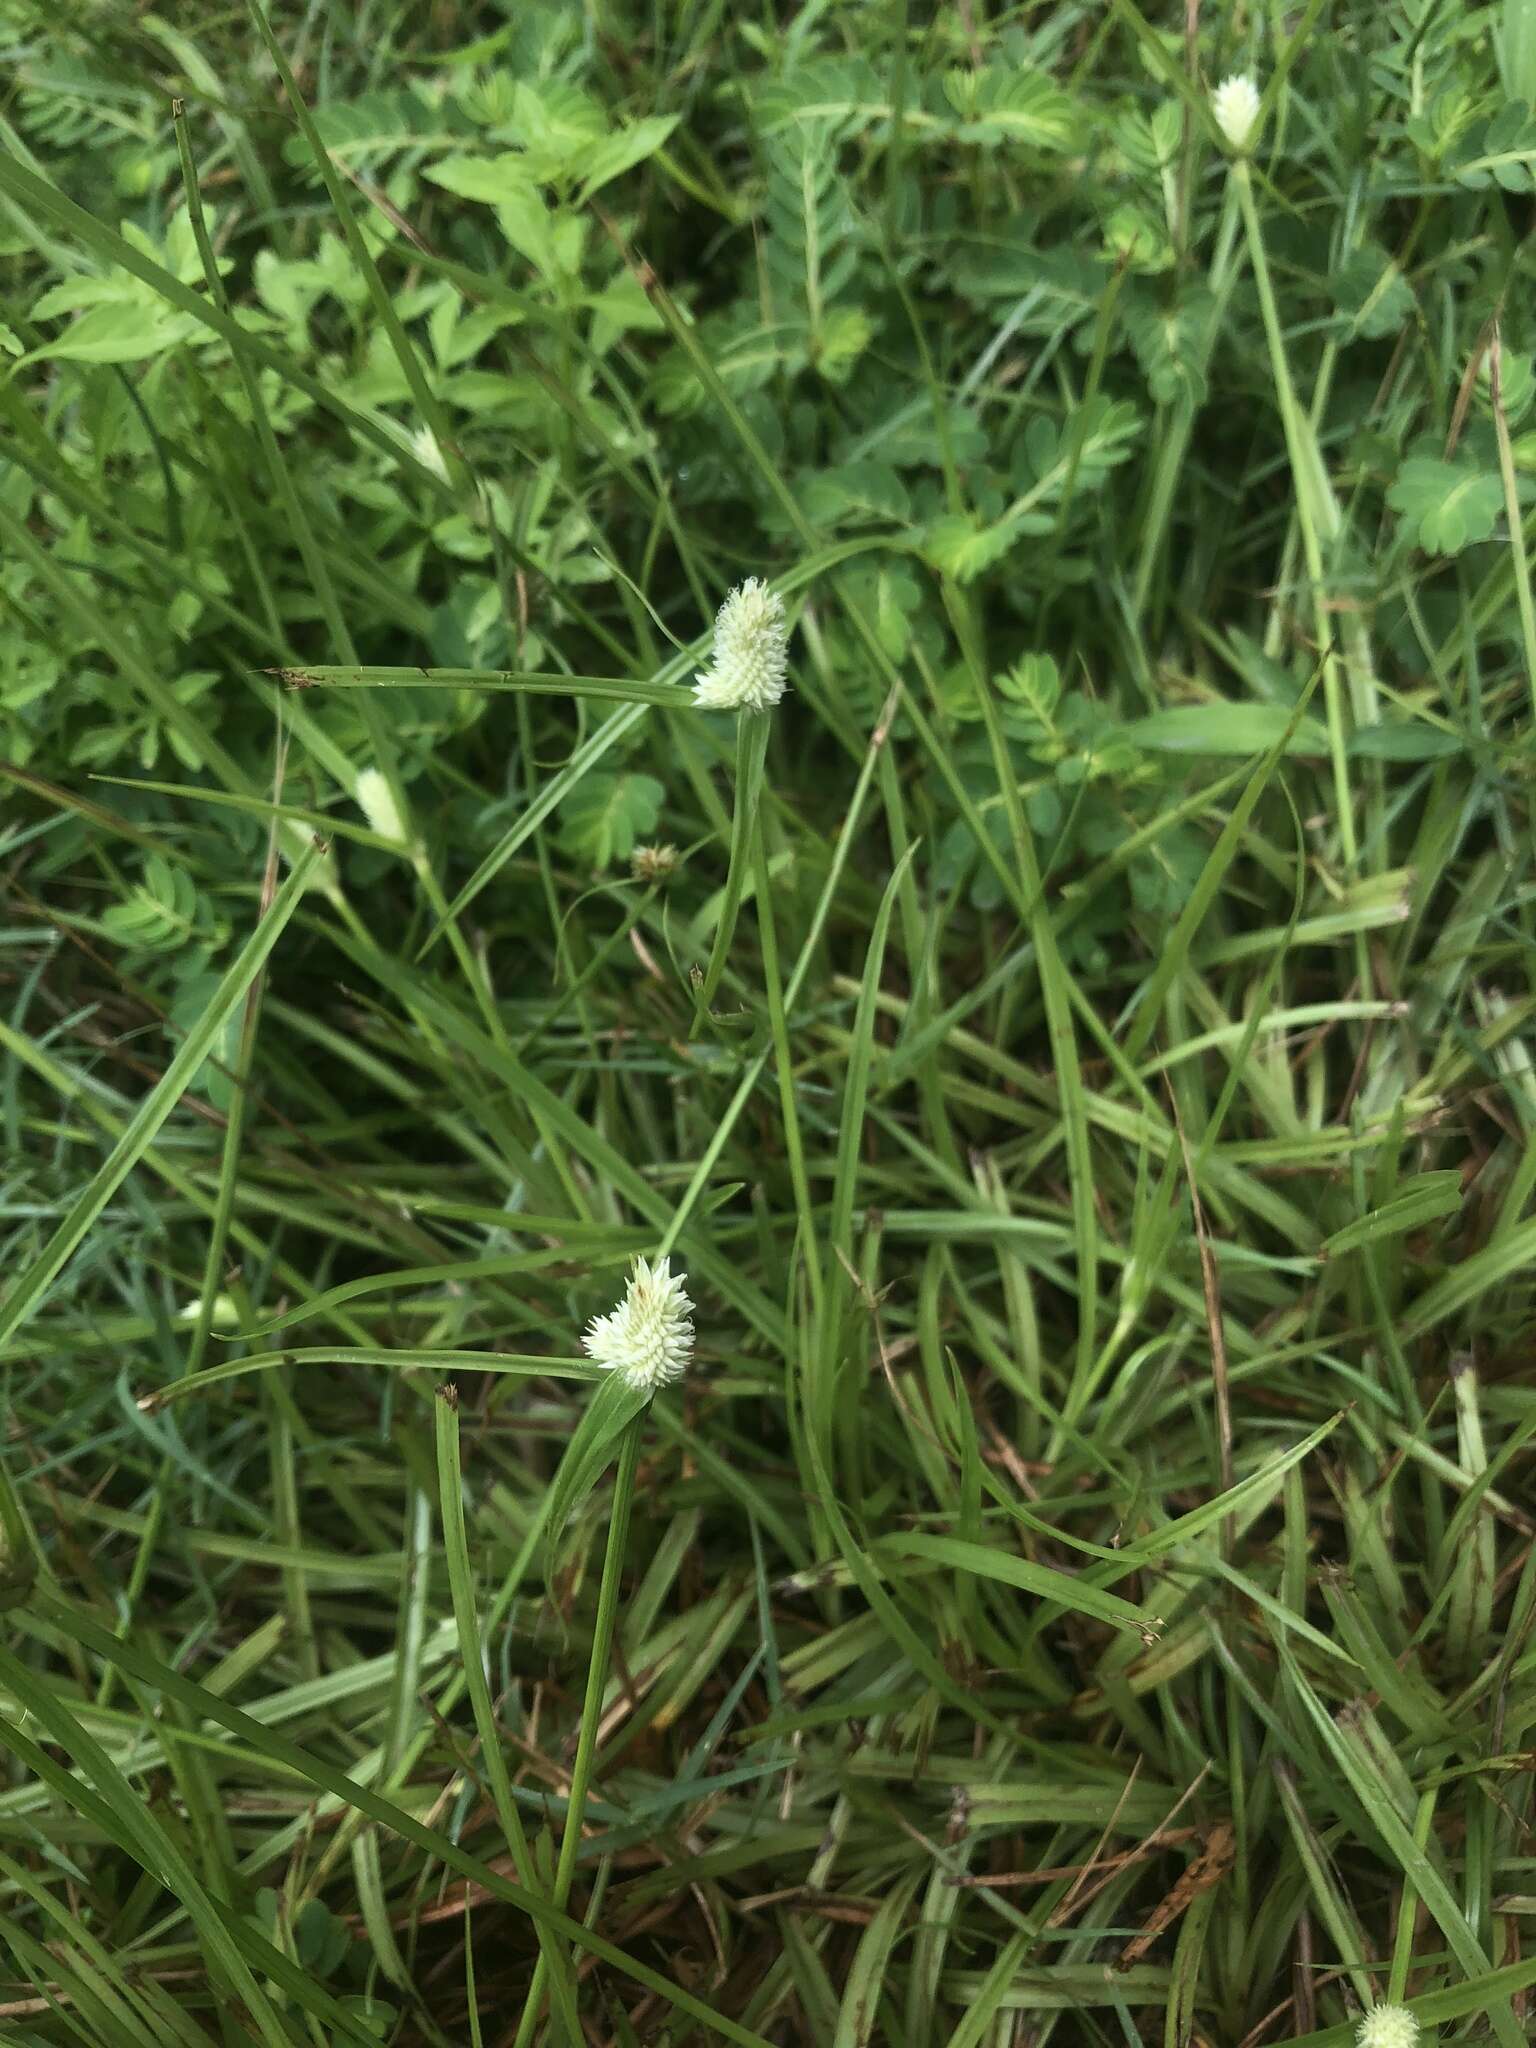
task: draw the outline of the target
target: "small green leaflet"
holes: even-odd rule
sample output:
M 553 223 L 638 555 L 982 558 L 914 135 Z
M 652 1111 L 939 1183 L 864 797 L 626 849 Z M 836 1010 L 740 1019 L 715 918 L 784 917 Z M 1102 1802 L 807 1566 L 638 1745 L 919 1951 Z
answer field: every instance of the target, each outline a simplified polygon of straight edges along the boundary
M 972 515 L 954 514 L 940 518 L 928 528 L 923 553 L 932 567 L 966 585 L 1008 552 L 1017 539 L 1049 532 L 1053 521 L 1047 514 L 1013 514 L 987 526 L 979 526 Z
M 458 196 L 497 206 L 521 194 L 532 182 L 521 153 L 505 152 L 492 157 L 462 155 L 450 157 L 425 169 L 425 174 L 431 181 Z
M 1462 147 L 1456 151 L 1448 166 L 1459 183 L 1473 189 L 1483 189 L 1493 183 L 1508 191 L 1529 192 L 1536 181 L 1536 121 L 1529 106 L 1518 100 L 1505 105 L 1492 118 L 1473 127 Z
M 313 109 L 315 123 L 328 154 L 355 166 L 402 150 L 439 147 L 461 135 L 474 133 L 473 127 L 454 102 L 446 100 L 439 110 L 410 88 L 396 91 L 382 90 L 365 93 L 352 100 L 323 102 Z M 303 133 L 295 133 L 284 143 L 283 156 L 288 163 L 313 175 L 313 157 Z
M 26 360 L 53 359 L 95 363 L 121 363 L 142 360 L 195 337 L 195 324 L 164 306 L 126 298 L 95 306 L 73 321 L 56 340 L 43 344 Z
M 1176 252 L 1158 214 L 1149 207 L 1130 200 L 1114 208 L 1104 220 L 1103 241 L 1105 254 L 1115 266 L 1150 275 L 1170 270 L 1176 262 Z
M 1524 415 L 1536 393 L 1536 371 L 1531 354 L 1504 347 L 1500 352 L 1500 399 L 1506 422 L 1513 425 Z M 1491 351 L 1481 356 L 1476 375 L 1476 390 L 1479 409 L 1485 416 L 1491 412 L 1492 396 Z
M 1130 458 L 1141 429 L 1141 414 L 1130 403 L 1099 398 L 1086 403 L 1062 424 L 1043 414 L 1036 414 L 1016 443 L 1011 462 L 1011 478 L 1020 495 L 1000 518 L 983 525 L 974 513 L 945 514 L 928 526 L 922 552 L 933 568 L 966 584 L 1007 553 L 1017 540 L 1050 532 L 1056 524 L 1057 506 L 1070 476 L 1074 479 L 1078 504 L 1103 485 L 1110 471 Z
M 1447 555 L 1458 553 L 1466 545 L 1487 540 L 1492 534 L 1502 507 L 1502 492 L 1498 476 L 1428 456 L 1407 459 L 1387 494 L 1389 504 L 1402 515 L 1419 546 L 1429 553 Z
M 1208 289 L 1197 285 L 1168 300 L 1147 285 L 1133 284 L 1126 292 L 1123 314 L 1125 328 L 1154 400 L 1168 405 L 1182 398 L 1196 404 L 1204 401 L 1207 387 L 1205 370 L 1213 331 L 1215 301 Z
M 800 121 L 827 123 L 843 140 L 890 118 L 892 109 L 887 85 L 867 59 L 821 56 L 794 65 L 779 78 L 762 77 L 753 111 L 754 124 L 761 135 L 769 138 Z
M 156 851 L 145 860 L 140 879 L 121 900 L 108 906 L 101 915 L 101 927 L 118 944 L 147 951 L 173 950 L 198 939 L 215 940 L 223 933 L 206 912 L 189 873 Z
M 1382 339 L 1398 332 L 1414 311 L 1415 301 L 1398 265 L 1381 246 L 1371 241 L 1357 251 L 1331 281 L 1331 290 L 1339 314 L 1343 339 Z
M 55 339 L 42 341 L 24 360 L 56 359 L 95 363 L 121 363 L 142 360 L 181 344 L 204 343 L 209 339 L 194 316 L 168 303 L 161 293 L 140 278 L 116 268 L 104 275 L 86 272 L 64 278 L 44 291 L 32 306 L 32 319 L 45 322 L 73 312 L 79 315 Z M 162 245 L 131 221 L 124 224 L 123 237 L 139 254 L 157 263 L 163 261 L 183 284 L 201 279 L 201 265 L 185 210 L 168 221 Z M 221 272 L 230 268 L 228 260 L 219 263 Z
M 628 858 L 637 843 L 655 828 L 665 793 L 663 785 L 648 775 L 626 772 L 616 774 L 592 773 L 576 785 L 560 806 L 562 844 L 573 854 L 599 869 Z
M 486 157 L 467 154 L 454 155 L 426 168 L 425 176 L 457 195 L 500 206 L 517 199 L 523 188 L 580 177 L 577 196 L 582 203 L 608 183 L 638 165 L 663 146 L 677 124 L 677 117 L 648 117 L 614 134 L 582 136 L 550 125 L 538 134 L 536 146 Z
M 584 165 L 584 174 L 578 196 L 584 204 L 597 190 L 652 155 L 665 144 L 678 122 L 679 116 L 648 116 L 604 140 L 588 153 Z
M 1021 656 L 1010 669 L 997 675 L 994 684 L 999 693 L 1019 708 L 1013 727 L 1032 744 L 1054 735 L 1056 728 L 1055 715 L 1062 697 L 1062 682 L 1057 664 L 1049 654 L 1031 652 Z
M 827 315 L 814 339 L 813 359 L 818 372 L 829 381 L 835 383 L 845 383 L 858 360 L 874 337 L 875 328 L 868 315 L 859 307 L 843 306 L 834 309 Z
M 1043 150 L 1070 149 L 1079 128 L 1078 104 L 1045 73 L 1032 67 L 1007 65 L 949 70 L 943 78 L 945 95 L 961 118 L 957 139 L 994 148 L 1005 142 Z
M 860 525 L 890 521 L 903 523 L 911 519 L 911 496 L 895 470 L 887 463 L 866 459 L 811 473 L 797 484 L 797 496 L 811 521 L 826 530 L 841 524 Z

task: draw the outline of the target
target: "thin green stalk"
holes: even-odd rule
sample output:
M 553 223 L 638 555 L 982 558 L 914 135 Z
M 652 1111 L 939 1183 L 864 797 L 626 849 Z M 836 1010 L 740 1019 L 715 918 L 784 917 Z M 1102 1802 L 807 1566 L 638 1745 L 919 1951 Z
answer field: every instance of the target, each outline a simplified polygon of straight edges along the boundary
M 1090 364 L 1083 388 L 1073 409 L 1068 431 L 1071 443 L 1053 529 L 1053 548 L 1058 554 L 1066 534 L 1091 413 L 1089 409 L 1098 394 L 1114 328 L 1114 316 L 1127 273 L 1127 265 L 1122 261 L 1114 270 L 1100 303 Z
M 279 1546 L 297 1556 L 303 1545 L 298 1478 L 295 1451 L 294 1408 L 290 1387 L 292 1368 L 281 1366 L 263 1378 L 262 1388 L 267 1430 L 267 1465 L 271 1503 L 272 1533 Z M 289 1635 L 305 1678 L 319 1679 L 321 1666 L 308 1582 L 302 1563 L 284 1564 L 281 1576 L 290 1624 Z
M 286 103 L 308 147 L 326 191 L 347 248 L 366 287 L 371 304 L 420 415 L 433 432 L 454 485 L 462 491 L 469 473 L 459 452 L 450 417 L 431 384 L 362 234 L 350 198 L 260 0 L 247 0 L 259 36 L 278 73 Z
M 908 79 L 908 0 L 896 0 L 893 33 L 894 54 L 889 85 L 891 108 L 887 146 L 884 236 L 887 246 L 893 250 L 899 245 L 900 201 L 903 194 L 909 188 L 905 175 L 905 129 L 904 118 Z
M 300 858 L 223 977 L 197 1025 L 187 1035 L 157 1082 L 122 1126 L 115 1145 L 49 1237 L 12 1285 L 0 1312 L 0 1345 L 10 1340 L 32 1314 L 118 1188 L 141 1159 L 212 1048 L 223 1025 L 253 983 L 297 907 L 319 854 L 311 847 Z
M 1347 763 L 1341 678 L 1331 616 L 1325 596 L 1322 530 L 1335 524 L 1325 509 L 1332 499 L 1314 434 L 1297 401 L 1253 195 L 1250 166 L 1240 158 L 1232 163 L 1230 176 L 1237 189 L 1270 355 L 1271 369 L 1296 488 L 1296 504 L 1308 577 L 1312 586 L 1315 625 L 1322 662 L 1325 709 L 1342 853 L 1345 865 L 1353 872 L 1358 866 L 1358 846 Z
M 0 1463 L 0 1612 L 24 1598 L 34 1585 L 38 1574 L 40 1555 L 33 1531 L 5 1466 Z
M 330 576 L 324 553 L 318 546 L 302 500 L 281 453 L 249 351 L 237 343 L 230 351 L 245 395 L 266 473 L 281 507 L 284 522 L 299 551 L 332 640 L 343 663 L 355 664 L 357 654 Z M 210 296 L 223 315 L 230 316 L 230 304 L 206 224 L 183 102 L 177 98 L 170 106 L 189 218 Z
M 1415 1933 L 1420 1906 L 1419 1892 L 1405 1876 L 1401 1893 L 1385 2002 L 1398 2005 L 1404 2001 L 1415 1952 Z M 1433 1787 L 1421 1792 L 1415 1816 L 1413 1836 L 1419 1847 L 1428 1850 L 1437 1800 L 1437 1790 Z
M 249 406 L 265 468 L 308 573 L 340 665 L 350 670 L 357 666 L 357 652 L 322 549 L 318 545 L 301 497 L 296 489 L 271 424 L 249 349 L 237 344 L 232 351 Z M 372 753 L 406 831 L 410 860 L 437 920 L 447 922 L 448 902 L 413 824 L 410 804 L 400 773 L 392 731 L 372 693 L 364 691 L 358 700 Z M 182 102 L 175 101 L 172 109 L 188 211 L 209 291 L 222 313 L 229 314 L 229 303 L 207 230 Z M 290 75 L 283 70 L 292 104 L 317 155 L 343 227 L 363 275 L 374 285 L 379 281 Z M 449 923 L 449 937 L 458 963 L 492 1037 L 501 1037 L 501 1021 L 486 974 L 477 966 L 455 920 Z M 259 6 L 253 9 L 259 28 L 281 70 L 282 57 Z M 422 407 L 445 451 L 445 426 L 431 404 Z M 401 334 L 406 372 L 416 359 Z
M 1181 476 L 1197 412 L 1195 399 L 1183 396 L 1174 403 L 1171 422 L 1159 442 L 1147 507 L 1141 526 L 1131 602 L 1134 614 L 1139 620 L 1146 611 L 1153 577 L 1162 556 L 1176 488 Z M 1234 186 L 1230 182 L 1207 278 L 1212 297 L 1209 333 L 1219 333 L 1238 272 L 1232 256 L 1238 232 L 1239 213 Z
M 734 801 L 728 873 L 707 967 L 697 991 L 694 1025 L 695 1033 L 708 1015 L 723 974 L 753 858 L 753 845 L 761 838 L 760 801 L 770 721 L 766 715 L 742 713 L 737 718 Z
M 204 1264 L 201 1295 L 183 1369 L 185 1377 L 194 1377 L 203 1366 L 229 1245 L 244 1128 L 265 979 L 264 973 L 253 983 L 245 999 L 222 1150 Z M 175 1475 L 172 1462 L 168 1456 L 161 1461 L 146 1522 L 144 1538 L 135 1554 L 120 1632 L 127 1630 L 141 1597 L 158 1544 Z M 277 854 L 274 833 L 262 895 L 262 915 L 269 909 L 277 882 Z M 110 1704 L 118 1676 L 110 1665 L 104 1672 L 97 1696 L 98 1709 Z M 283 768 L 281 748 L 274 776 L 273 802 L 279 801 Z M 313 1649 L 312 1632 L 308 1627 L 306 1598 L 300 1639 Z
M 506 1764 L 504 1739 L 495 1714 L 487 1682 L 464 1510 L 458 1402 L 456 1389 L 450 1383 L 439 1388 L 435 1408 L 435 1443 L 444 1557 L 460 1651 L 464 1686 L 469 1695 L 479 1743 L 479 1759 L 520 1885 L 537 1894 L 543 1889 L 514 1799 Z M 557 1940 L 540 1926 L 540 1968 L 554 1964 L 554 1993 L 572 2041 L 580 2039 L 570 1975 L 565 1968 Z
M 577 1923 L 460 1846 L 455 1840 L 419 1821 L 409 1809 L 377 1793 L 346 1770 L 300 1747 L 277 1728 L 263 1725 L 130 1642 L 119 1642 L 81 1607 L 57 1597 L 43 1595 L 24 1618 L 29 1631 L 46 1630 L 120 1665 L 125 1672 L 190 1707 L 201 1720 L 210 1720 L 248 1745 L 280 1761 L 300 1778 L 408 1842 L 489 1893 L 552 1930 L 741 2048 L 769 2048 L 761 2036 L 708 2006 L 686 1988 Z M 46 1753 L 0 1716 L 0 1740 L 27 1755 L 46 1783 L 62 1775 Z M 47 1706 L 54 1698 L 11 1659 L 19 1684 L 10 1687 Z M 78 1789 L 76 1796 L 96 1800 L 94 1792 L 77 1777 L 64 1780 Z M 63 1741 L 56 1715 L 47 1721 L 50 1741 Z M 145 1866 L 164 1871 L 163 1855 Z
M 1077 1273 L 1076 1345 L 1064 1417 L 1069 1424 L 1080 1418 L 1094 1364 L 1098 1314 L 1098 1227 L 1084 1086 L 1072 1015 L 1069 975 L 1061 957 L 1051 910 L 1046 906 L 1034 836 L 1022 801 L 973 616 L 958 588 L 946 581 L 943 595 L 975 684 L 994 769 L 1018 863 L 1021 900 L 1029 906 L 1026 921 L 1035 942 L 1041 989 L 1058 1088 L 1069 1174 Z
M 861 825 L 863 811 L 876 770 L 881 740 L 872 740 L 847 807 L 846 817 L 802 948 L 784 994 L 785 1010 L 792 1010 L 813 962 L 836 898 L 836 893 Z M 666 1256 L 675 1247 L 708 1183 L 715 1164 L 758 1081 L 769 1056 L 765 1048 L 749 1064 L 666 1227 L 658 1247 L 658 1255 Z
M 1533 603 L 1531 578 L 1512 447 L 1502 393 L 1502 353 L 1500 332 L 1495 322 L 1490 348 L 1490 391 L 1506 513 L 1528 684 L 1536 712 L 1536 607 Z
M 763 964 L 765 1004 L 769 1018 L 784 1137 L 804 1259 L 815 1311 L 819 1316 L 823 1279 L 817 1235 L 795 1092 L 793 1057 L 772 904 L 772 889 L 761 828 L 753 834 L 754 891 Z
M 644 1407 L 627 1426 L 621 1442 L 576 1755 L 573 1763 L 551 1903 L 562 1914 L 569 1898 L 581 1842 L 583 1818 L 591 1780 L 603 1710 L 645 1411 Z M 533 1976 L 513 2048 L 525 2048 L 536 2026 L 547 1973 L 542 1953 Z M 573 1949 L 571 1966 L 574 1971 L 576 1956 Z

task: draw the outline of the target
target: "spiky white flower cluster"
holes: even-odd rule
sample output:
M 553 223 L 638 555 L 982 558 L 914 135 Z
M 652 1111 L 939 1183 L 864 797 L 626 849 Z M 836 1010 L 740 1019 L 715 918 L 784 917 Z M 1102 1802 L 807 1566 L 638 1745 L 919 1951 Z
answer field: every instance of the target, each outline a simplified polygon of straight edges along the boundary
M 1403 2006 L 1387 2004 L 1374 2006 L 1363 2016 L 1358 2025 L 1356 2037 L 1358 2048 L 1415 2048 L 1419 2034 L 1419 2022 L 1410 2010 Z
M 694 703 L 699 708 L 763 713 L 779 704 L 787 685 L 787 634 L 782 600 L 761 578 L 751 577 L 729 594 L 716 616 L 712 665 L 695 679 Z
M 1243 74 L 1228 77 L 1212 94 L 1212 113 L 1218 127 L 1229 147 L 1237 154 L 1246 154 L 1255 134 L 1261 105 L 1261 96 L 1252 77 Z
M 648 883 L 662 883 L 675 874 L 681 858 L 678 848 L 669 842 L 635 847 L 631 855 L 631 871 L 634 879 Z
M 637 1258 L 624 1297 L 609 1314 L 593 1318 L 582 1340 L 585 1351 L 600 1366 L 621 1372 L 634 1387 L 648 1391 L 681 1378 L 689 1366 L 694 1343 L 693 1304 L 685 1289 L 685 1275 L 672 1275 L 668 1256 L 653 1263 Z

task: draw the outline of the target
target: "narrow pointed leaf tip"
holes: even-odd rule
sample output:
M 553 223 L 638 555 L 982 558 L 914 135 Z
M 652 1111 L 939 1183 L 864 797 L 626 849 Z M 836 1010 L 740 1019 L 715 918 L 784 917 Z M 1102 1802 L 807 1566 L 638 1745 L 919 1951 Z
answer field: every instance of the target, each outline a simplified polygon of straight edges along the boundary
M 1254 138 L 1260 111 L 1261 97 L 1253 79 L 1247 75 L 1232 75 L 1216 88 L 1212 96 L 1212 114 L 1221 133 L 1230 148 L 1237 154 L 1246 154 Z
M 668 1256 L 654 1262 L 637 1259 L 623 1299 L 607 1314 L 593 1318 L 582 1340 L 585 1351 L 598 1365 L 621 1373 L 631 1386 L 649 1392 L 683 1377 L 690 1363 L 694 1345 L 693 1304 L 685 1289 L 685 1275 L 672 1275 Z
M 711 668 L 695 677 L 694 702 L 699 708 L 764 713 L 779 704 L 787 685 L 787 631 L 782 600 L 762 579 L 752 577 L 729 594 L 717 615 Z
M 1357 2048 L 1416 2048 L 1420 2030 L 1418 2020 L 1408 2008 L 1398 2005 L 1385 2004 L 1373 2007 L 1360 2020 L 1356 2033 Z

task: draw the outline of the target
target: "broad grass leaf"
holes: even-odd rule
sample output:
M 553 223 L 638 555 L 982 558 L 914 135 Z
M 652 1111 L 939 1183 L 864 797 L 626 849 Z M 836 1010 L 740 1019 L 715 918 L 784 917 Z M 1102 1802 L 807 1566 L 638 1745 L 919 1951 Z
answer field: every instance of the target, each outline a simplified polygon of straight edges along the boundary
M 1213 703 L 1177 707 L 1150 715 L 1123 728 L 1122 740 L 1145 751 L 1240 756 L 1260 755 L 1281 741 L 1291 714 L 1283 705 Z M 1327 732 L 1317 720 L 1303 717 L 1286 748 L 1288 754 L 1323 757 L 1328 751 Z
M 1458 1170 L 1428 1171 L 1403 1182 L 1389 1201 L 1331 1235 L 1320 1248 L 1321 1256 L 1334 1257 L 1387 1237 L 1400 1235 L 1459 1211 L 1463 1200 L 1462 1178 Z
M 1489 11 L 1496 20 L 1494 39 L 1501 81 L 1510 100 L 1536 105 L 1536 0 L 1501 0 L 1501 4 Z
M 569 1440 L 551 1488 L 545 1531 L 546 1554 L 552 1559 L 557 1556 L 565 1528 L 601 1478 L 617 1451 L 618 1440 L 625 1429 L 644 1410 L 652 1396 L 648 1390 L 634 1386 L 624 1374 L 612 1370 L 600 1381 Z
M 1353 757 L 1403 763 L 1420 762 L 1447 758 L 1465 752 L 1465 743 L 1459 735 L 1424 722 L 1405 720 L 1362 727 L 1351 736 L 1348 751 Z
M 882 1552 L 924 1559 L 947 1568 L 1008 1584 L 1030 1595 L 1117 1628 L 1128 1629 L 1145 1637 L 1157 1633 L 1158 1618 L 1120 1597 L 1092 1585 L 1083 1578 L 1056 1571 L 988 1545 L 967 1542 L 941 1534 L 915 1532 L 894 1535 L 881 1541 Z

